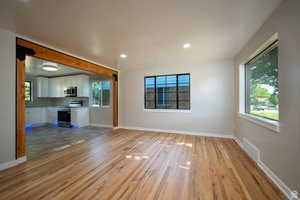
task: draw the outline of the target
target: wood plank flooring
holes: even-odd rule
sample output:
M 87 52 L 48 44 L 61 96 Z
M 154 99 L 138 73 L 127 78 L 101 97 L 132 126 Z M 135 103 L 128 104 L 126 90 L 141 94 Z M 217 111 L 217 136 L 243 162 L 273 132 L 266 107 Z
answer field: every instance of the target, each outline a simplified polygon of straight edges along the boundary
M 65 147 L 76 144 L 99 137 L 101 135 L 112 131 L 112 128 L 96 127 L 88 127 L 90 126 L 79 128 L 73 128 L 53 127 L 49 125 L 45 125 L 47 126 L 35 127 L 26 131 L 26 152 L 27 160 L 30 160 L 40 156 L 48 152 L 52 152 Z
M 277 189 L 256 165 L 240 148 L 233 140 L 227 139 L 171 134 L 153 132 L 131 131 L 122 129 L 106 134 L 87 142 L 75 145 L 61 151 L 46 154 L 41 158 L 35 159 L 10 169 L 0 172 L 0 199 L 10 200 L 29 199 L 82 199 L 86 200 L 91 199 L 125 199 L 148 200 L 152 199 L 171 200 L 286 200 L 282 193 Z

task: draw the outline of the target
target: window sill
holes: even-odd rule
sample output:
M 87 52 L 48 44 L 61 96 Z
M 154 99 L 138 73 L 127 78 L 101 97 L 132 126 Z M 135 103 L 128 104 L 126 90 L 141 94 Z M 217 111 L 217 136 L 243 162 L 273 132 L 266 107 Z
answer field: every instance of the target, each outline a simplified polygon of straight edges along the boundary
M 145 112 L 154 112 L 169 113 L 177 113 L 175 112 L 182 113 L 190 113 L 193 111 L 189 110 L 185 110 L 169 109 L 144 109 Z
M 110 109 L 113 107 L 109 106 L 88 106 L 92 109 Z
M 271 120 L 256 116 L 244 113 L 239 113 L 239 117 L 247 120 L 261 126 L 271 130 L 277 133 L 281 132 L 280 131 L 279 123 L 280 122 Z

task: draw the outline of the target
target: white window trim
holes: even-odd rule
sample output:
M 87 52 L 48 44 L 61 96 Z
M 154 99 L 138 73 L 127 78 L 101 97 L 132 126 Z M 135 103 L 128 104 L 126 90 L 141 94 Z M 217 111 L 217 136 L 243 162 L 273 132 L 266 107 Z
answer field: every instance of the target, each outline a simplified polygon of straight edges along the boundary
M 110 109 L 111 107 L 111 105 L 106 105 L 108 106 L 101 106 L 102 109 Z
M 250 114 L 246 113 L 245 112 L 245 64 L 241 64 L 239 67 L 239 110 L 238 117 L 245 119 L 260 126 L 267 128 L 273 131 L 274 132 L 279 133 L 280 131 L 280 121 L 276 121 L 265 118 Z M 270 44 L 277 40 L 278 40 L 278 35 L 276 32 L 272 37 L 259 48 L 255 52 L 255 53 L 250 56 L 249 60 L 255 56 L 264 49 Z M 243 63 L 247 63 L 247 60 L 246 62 Z
M 112 97 L 111 92 L 111 81 L 107 80 L 94 80 L 93 82 L 92 80 L 92 84 L 94 82 L 100 82 L 102 86 L 102 82 L 109 82 L 110 84 L 110 100 L 109 105 L 107 105 L 103 106 L 103 94 L 101 91 L 101 101 L 99 106 L 97 105 L 90 104 L 90 106 L 89 107 L 97 109 L 110 109 L 112 108 L 111 103 L 111 95 Z M 102 91 L 102 87 L 101 85 L 101 89 Z M 92 95 L 92 93 L 90 94 Z M 92 98 L 92 96 L 90 97 Z M 92 87 L 91 88 L 92 90 Z
M 108 109 L 112 107 L 110 106 L 102 106 L 98 105 L 100 106 L 96 105 L 91 105 L 89 106 L 93 108 L 97 108 Z
M 110 106 L 101 106 L 93 105 L 88 106 L 93 109 L 112 109 L 112 107 Z
M 152 112 L 167 113 L 177 113 L 175 112 L 182 113 L 192 113 L 192 110 L 188 110 L 172 109 L 144 109 L 145 112 Z
M 275 121 L 271 120 L 261 117 L 245 113 L 239 113 L 239 117 L 243 119 L 245 119 L 258 125 L 264 127 L 273 131 L 274 132 L 279 133 L 280 131 L 279 121 Z
M 247 120 L 261 126 L 269 129 L 275 132 L 280 132 L 279 121 L 276 121 L 261 117 L 255 115 L 249 114 L 245 112 L 245 65 L 240 65 L 239 70 L 239 116 L 238 114 L 239 117 Z

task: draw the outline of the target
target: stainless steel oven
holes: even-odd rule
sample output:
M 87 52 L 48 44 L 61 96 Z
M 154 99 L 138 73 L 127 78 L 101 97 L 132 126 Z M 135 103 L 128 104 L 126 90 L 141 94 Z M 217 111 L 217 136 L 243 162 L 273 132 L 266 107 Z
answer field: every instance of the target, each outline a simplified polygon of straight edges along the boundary
M 69 108 L 66 108 L 58 110 L 58 126 L 61 127 L 71 127 L 71 110 Z

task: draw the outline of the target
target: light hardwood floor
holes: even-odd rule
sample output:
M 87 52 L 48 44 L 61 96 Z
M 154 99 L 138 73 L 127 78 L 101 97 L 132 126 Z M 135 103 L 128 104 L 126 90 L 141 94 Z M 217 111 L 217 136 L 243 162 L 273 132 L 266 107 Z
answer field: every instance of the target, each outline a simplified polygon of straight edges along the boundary
M 283 195 L 270 181 L 256 165 L 241 149 L 232 139 L 225 139 L 151 132 L 122 130 L 119 130 L 106 134 L 87 142 L 75 145 L 62 151 L 45 154 L 42 158 L 35 159 L 10 169 L 0 172 L 0 199 L 10 200 L 25 199 L 85 199 L 125 199 L 148 200 L 152 199 L 175 200 L 261 200 L 286 200 Z
M 61 149 L 68 146 L 76 144 L 93 139 L 99 136 L 108 132 L 111 132 L 112 128 L 96 127 L 71 128 L 54 127 L 48 125 L 46 126 L 36 127 L 26 131 L 26 152 L 27 160 L 30 160 L 39 157 L 43 154 L 50 152 L 56 151 L 57 149 Z

